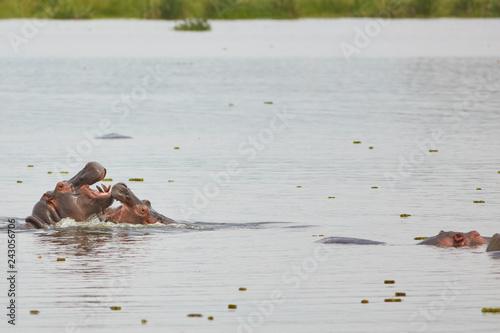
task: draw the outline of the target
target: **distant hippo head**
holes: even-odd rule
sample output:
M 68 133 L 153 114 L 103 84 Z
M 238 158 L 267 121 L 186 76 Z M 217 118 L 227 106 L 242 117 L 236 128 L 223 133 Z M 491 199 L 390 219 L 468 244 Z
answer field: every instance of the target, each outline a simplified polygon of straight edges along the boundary
M 32 215 L 26 218 L 26 222 L 35 228 L 45 228 L 59 221 L 63 218 L 69 217 L 82 222 L 92 215 L 101 212 L 112 204 L 113 198 L 109 192 L 109 188 L 104 187 L 104 191 L 98 186 L 99 191 L 90 189 L 91 185 L 104 178 L 106 174 L 106 170 L 103 166 L 96 162 L 90 162 L 78 173 L 74 177 L 67 181 L 58 182 L 54 190 L 46 192 L 40 199 L 33 209 Z
M 176 222 L 156 212 L 152 207 L 150 201 L 146 200 L 141 200 L 123 183 L 118 183 L 113 186 L 111 193 L 113 198 L 123 203 L 121 204 L 123 205 L 115 209 L 109 209 L 107 213 L 103 216 L 106 220 L 118 223 L 143 224 L 143 225 L 152 224 L 159 222 L 165 224 L 174 223 Z
M 450 231 L 439 231 L 441 232 L 437 235 L 429 238 L 419 243 L 419 245 L 433 245 L 446 247 L 447 246 L 452 246 L 456 247 L 465 246 L 476 246 L 481 245 L 485 243 L 485 241 L 477 231 L 472 231 L 467 233 Z

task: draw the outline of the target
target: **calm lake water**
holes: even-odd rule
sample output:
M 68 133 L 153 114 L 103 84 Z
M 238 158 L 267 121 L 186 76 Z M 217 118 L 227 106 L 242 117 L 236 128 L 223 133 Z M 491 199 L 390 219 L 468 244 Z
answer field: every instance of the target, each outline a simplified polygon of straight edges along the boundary
M 211 33 L 172 32 L 173 21 L 51 21 L 15 49 L 8 41 L 13 32 L 20 36 L 27 21 L 9 20 L 0 22 L 0 121 L 1 226 L 14 217 L 20 225 L 43 193 L 81 169 L 89 161 L 98 161 L 106 167 L 112 184 L 125 181 L 141 199 L 150 199 L 155 209 L 180 223 L 175 225 L 142 227 L 64 220 L 51 230 L 16 231 L 17 313 L 15 328 L 7 323 L 7 233 L 3 230 L 0 238 L 2 330 L 25 332 L 164 332 L 498 332 L 500 315 L 480 313 L 483 307 L 500 307 L 500 257 L 485 253 L 485 246 L 472 249 L 416 246 L 415 236 L 431 236 L 442 230 L 471 231 L 489 236 L 500 231 L 500 20 L 404 20 L 392 22 L 347 60 L 341 53 L 341 42 L 355 46 L 356 28 L 365 29 L 371 20 L 240 21 L 215 21 Z M 389 243 L 383 246 L 320 245 L 318 235 L 366 238 Z M 112 132 L 134 137 L 122 140 L 98 140 L 94 137 Z M 385 303 L 397 292 L 406 292 L 401 303 Z M 128 182 L 129 178 L 144 178 L 144 182 Z M 187 314 L 202 314 L 203 318 L 188 318 Z M 228 304 L 237 304 L 237 310 L 228 310 Z M 383 280 L 396 280 L 388 286 Z

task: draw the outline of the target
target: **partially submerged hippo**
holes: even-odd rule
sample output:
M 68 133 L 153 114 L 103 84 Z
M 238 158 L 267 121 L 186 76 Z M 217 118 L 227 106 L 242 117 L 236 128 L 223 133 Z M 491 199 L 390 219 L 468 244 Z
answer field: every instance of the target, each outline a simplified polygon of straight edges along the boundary
M 122 203 L 122 205 L 115 209 L 111 208 L 107 209 L 105 213 L 100 216 L 104 220 L 117 223 L 141 224 L 145 225 L 150 224 L 154 224 L 158 222 L 165 224 L 177 223 L 175 221 L 162 215 L 154 210 L 148 200 L 141 200 L 123 183 L 118 183 L 113 186 L 111 193 L 112 197 Z
M 500 234 L 496 233 L 497 234 L 494 234 L 490 241 L 486 250 L 486 252 L 491 252 L 500 251 Z
M 472 247 L 482 245 L 486 243 L 486 240 L 476 231 L 474 230 L 467 233 L 448 231 L 449 232 L 442 231 L 437 235 L 429 238 L 417 244 L 420 245 L 425 245 L 448 246 L 453 246 L 457 247 L 462 246 L 468 246 Z
M 317 241 L 317 243 L 332 244 L 347 244 L 368 245 L 384 245 L 387 243 L 383 242 L 375 241 L 364 239 L 345 237 L 326 237 Z
M 98 187 L 99 191 L 90 189 L 91 185 L 103 179 L 106 174 L 106 170 L 103 166 L 96 162 L 88 162 L 84 168 L 68 181 L 62 181 L 58 183 L 53 191 L 49 191 L 45 193 L 34 207 L 31 216 L 25 218 L 29 228 L 39 229 L 48 227 L 64 218 L 72 218 L 78 221 L 85 221 L 88 217 L 101 212 L 113 203 L 113 198 L 109 192 L 110 187 L 102 189 Z
M 445 247 L 448 246 L 453 246 L 457 247 L 462 246 L 469 246 L 471 247 L 481 245 L 486 243 L 486 241 L 477 231 L 473 231 L 466 233 L 450 231 L 446 232 L 441 230 L 438 235 L 429 238 L 417 244 L 418 245 L 432 245 Z M 364 239 L 341 237 L 327 237 L 317 241 L 317 242 L 327 244 L 347 244 L 370 245 L 383 245 L 387 243 L 381 242 Z M 500 249 L 500 234 L 498 234 L 498 246 Z

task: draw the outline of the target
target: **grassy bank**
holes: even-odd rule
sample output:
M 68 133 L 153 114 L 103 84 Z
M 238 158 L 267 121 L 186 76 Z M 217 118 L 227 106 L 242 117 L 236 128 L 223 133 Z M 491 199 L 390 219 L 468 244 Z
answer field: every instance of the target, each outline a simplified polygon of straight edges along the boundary
M 370 17 L 377 16 L 403 18 L 443 17 L 500 17 L 500 0 L 366 0 L 37 0 L 0 0 L 0 18 L 49 17 L 60 19 L 122 18 L 171 19 L 179 19 L 189 17 L 203 17 L 211 19 L 297 18 L 304 17 Z

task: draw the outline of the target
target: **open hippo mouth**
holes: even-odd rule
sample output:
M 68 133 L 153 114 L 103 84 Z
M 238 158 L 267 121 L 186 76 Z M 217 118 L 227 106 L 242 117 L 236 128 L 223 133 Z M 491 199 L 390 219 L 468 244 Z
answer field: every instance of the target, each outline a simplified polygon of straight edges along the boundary
M 85 185 L 82 185 L 78 188 L 80 192 L 81 193 L 86 196 L 93 199 L 97 198 L 106 197 L 106 198 L 110 196 L 111 194 L 110 195 L 111 184 L 107 187 L 103 185 L 102 184 L 103 188 L 99 187 L 101 186 L 96 185 L 97 190 L 89 188 L 91 186 L 87 184 L 83 184 Z
M 96 162 L 89 162 L 85 167 L 67 182 L 87 197 L 91 198 L 110 197 L 110 192 L 111 186 L 107 187 L 102 184 L 103 188 L 96 186 L 97 189 L 91 189 L 90 186 L 102 180 L 106 175 L 106 170 L 103 166 Z

